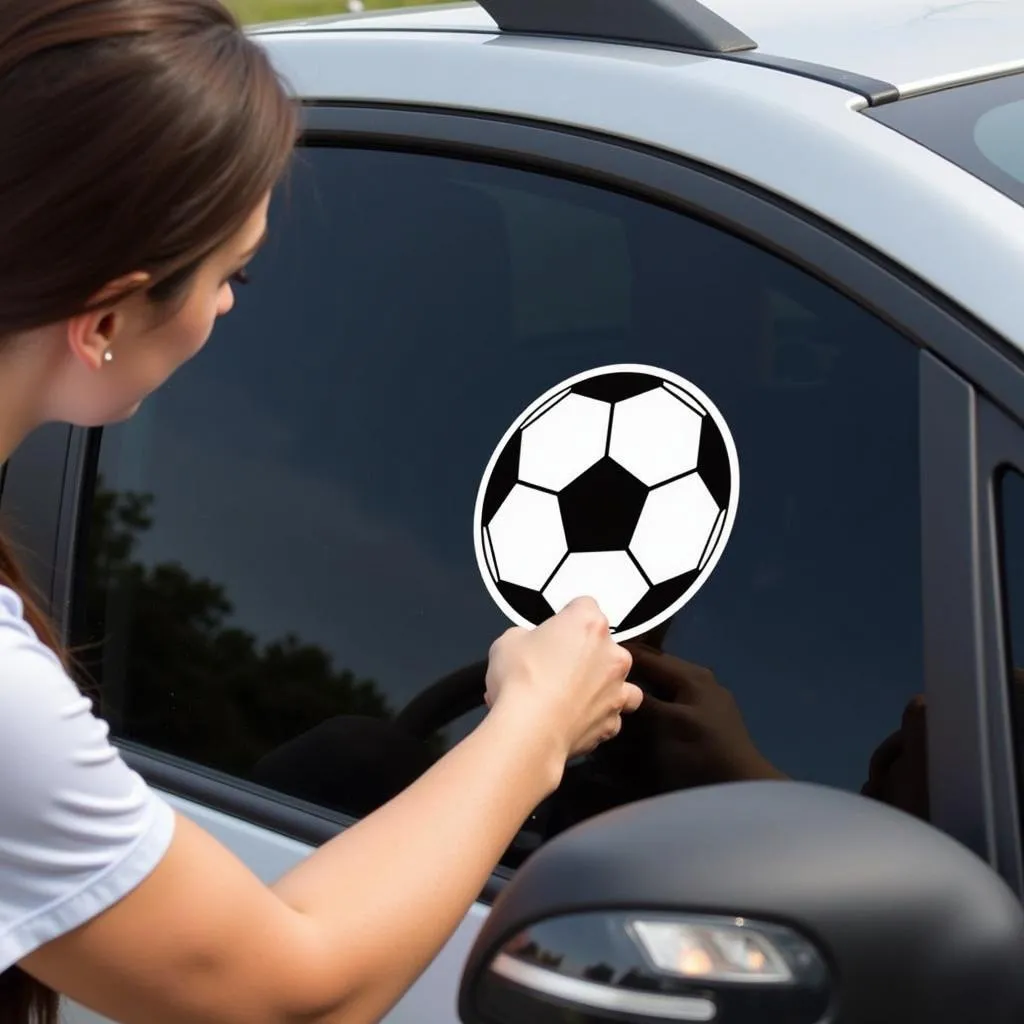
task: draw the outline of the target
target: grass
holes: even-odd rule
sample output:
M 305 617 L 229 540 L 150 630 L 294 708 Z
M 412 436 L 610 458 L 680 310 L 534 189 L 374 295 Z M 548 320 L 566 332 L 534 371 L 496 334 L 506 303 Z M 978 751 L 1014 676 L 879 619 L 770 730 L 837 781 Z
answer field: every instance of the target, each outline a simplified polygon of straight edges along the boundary
M 247 23 L 261 22 L 332 14 L 350 10 L 348 0 L 227 0 L 228 5 Z M 363 0 L 363 7 L 367 10 L 420 5 L 430 0 Z

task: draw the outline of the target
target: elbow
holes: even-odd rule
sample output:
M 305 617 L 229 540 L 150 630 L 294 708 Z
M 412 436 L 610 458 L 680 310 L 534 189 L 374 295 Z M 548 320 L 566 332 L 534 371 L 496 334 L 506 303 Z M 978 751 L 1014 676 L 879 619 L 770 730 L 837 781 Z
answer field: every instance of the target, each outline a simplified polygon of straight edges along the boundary
M 370 1010 L 369 1003 L 373 1001 L 348 993 L 338 994 L 326 999 L 311 998 L 312 993 L 301 993 L 292 1001 L 274 1024 L 378 1024 L 386 1011 L 374 1013 Z
M 306 919 L 301 928 L 292 932 L 291 941 L 281 944 L 282 955 L 275 973 L 284 983 L 275 985 L 275 998 L 269 1001 L 277 1012 L 266 1013 L 267 1024 L 378 1024 L 402 994 L 393 963 L 382 964 L 365 943 L 341 943 L 337 934 L 325 936 L 315 924 Z
M 360 977 L 362 971 L 339 967 L 340 957 L 332 956 L 327 964 L 317 962 L 315 956 L 292 961 L 292 969 L 288 971 L 289 981 L 283 996 L 278 1002 L 278 1013 L 270 1015 L 274 1024 L 376 1024 L 386 1011 L 375 1013 L 371 1007 L 378 1001 L 374 999 L 374 987 Z

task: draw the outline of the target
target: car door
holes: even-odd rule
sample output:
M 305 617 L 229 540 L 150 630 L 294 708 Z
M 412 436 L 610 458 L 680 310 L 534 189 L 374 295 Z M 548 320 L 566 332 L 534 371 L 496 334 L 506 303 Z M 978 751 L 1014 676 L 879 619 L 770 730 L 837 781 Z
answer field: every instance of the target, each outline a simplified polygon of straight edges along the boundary
M 991 746 L 983 711 L 989 681 L 971 670 L 977 636 L 974 577 L 971 385 L 955 368 L 955 355 L 985 346 L 970 328 L 853 244 L 717 173 L 605 140 L 492 118 L 356 107 L 307 109 L 307 133 L 288 184 L 272 205 L 270 241 L 251 267 L 252 282 L 206 348 L 127 423 L 98 431 L 45 431 L 10 464 L 2 513 L 37 556 L 34 567 L 79 651 L 83 678 L 130 762 L 269 881 L 410 782 L 479 720 L 483 659 L 506 622 L 489 597 L 473 552 L 473 506 L 484 467 L 510 423 L 533 399 L 572 375 L 602 365 L 645 362 L 693 381 L 720 408 L 736 443 L 743 486 L 733 535 L 713 576 L 656 640 L 719 701 L 666 692 L 613 743 L 569 769 L 563 787 L 530 818 L 448 947 L 387 1020 L 453 1022 L 460 964 L 495 892 L 537 846 L 590 815 L 648 795 L 750 775 L 750 749 L 775 773 L 871 794 L 933 821 L 1017 879 L 1020 854 L 1009 803 L 990 800 L 993 777 L 1013 795 L 1012 751 Z M 672 702 L 696 702 L 696 731 L 683 732 Z

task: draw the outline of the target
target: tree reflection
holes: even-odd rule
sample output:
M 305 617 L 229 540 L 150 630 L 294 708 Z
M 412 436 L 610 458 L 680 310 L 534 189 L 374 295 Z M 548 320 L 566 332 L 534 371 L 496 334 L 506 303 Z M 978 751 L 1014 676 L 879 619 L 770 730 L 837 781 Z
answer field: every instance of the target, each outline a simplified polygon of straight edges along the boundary
M 248 777 L 255 762 L 269 751 L 332 716 L 349 715 L 390 718 L 394 712 L 375 681 L 335 667 L 329 652 L 291 633 L 266 642 L 234 622 L 234 608 L 223 585 L 195 575 L 179 562 L 146 563 L 138 556 L 139 538 L 153 526 L 153 495 L 107 490 L 99 479 L 82 552 L 84 557 L 77 606 L 76 652 L 86 686 L 95 684 L 102 713 L 111 720 L 115 734 L 226 772 Z

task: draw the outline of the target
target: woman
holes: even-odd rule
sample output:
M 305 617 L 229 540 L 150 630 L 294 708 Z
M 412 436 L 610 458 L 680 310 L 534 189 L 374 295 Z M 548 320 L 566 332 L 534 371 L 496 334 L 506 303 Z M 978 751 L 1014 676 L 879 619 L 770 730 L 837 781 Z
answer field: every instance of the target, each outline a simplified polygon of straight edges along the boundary
M 566 760 L 613 736 L 641 693 L 624 680 L 631 664 L 592 601 L 580 600 L 535 631 L 510 630 L 491 649 L 487 681 L 488 715 L 476 731 L 396 799 L 324 847 L 273 886 L 266 887 L 209 835 L 180 817 L 124 765 L 67 674 L 59 645 L 5 550 L 0 568 L 0 1021 L 55 1020 L 56 991 L 125 1022 L 370 1022 L 382 1018 L 445 943 L 529 812 L 558 785 Z M 295 111 L 267 62 L 217 0 L 2 0 L 0 15 L 0 463 L 38 425 L 53 420 L 91 427 L 125 418 L 204 344 L 264 234 L 270 193 L 285 168 L 296 134 Z

